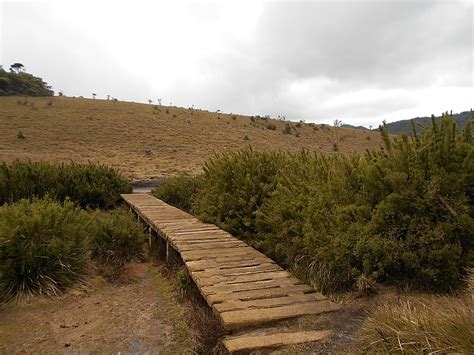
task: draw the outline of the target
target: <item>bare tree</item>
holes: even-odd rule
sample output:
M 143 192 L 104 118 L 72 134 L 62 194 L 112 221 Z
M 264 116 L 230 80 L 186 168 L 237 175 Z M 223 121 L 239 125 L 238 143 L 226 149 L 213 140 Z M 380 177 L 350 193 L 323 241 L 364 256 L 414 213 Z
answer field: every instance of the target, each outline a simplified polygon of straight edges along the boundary
M 96 99 L 96 93 L 92 93 L 93 99 Z
M 150 99 L 148 99 L 148 103 L 151 104 L 153 101 Z
M 162 101 L 159 97 L 159 99 L 157 99 L 158 105 L 162 106 L 161 105 Z

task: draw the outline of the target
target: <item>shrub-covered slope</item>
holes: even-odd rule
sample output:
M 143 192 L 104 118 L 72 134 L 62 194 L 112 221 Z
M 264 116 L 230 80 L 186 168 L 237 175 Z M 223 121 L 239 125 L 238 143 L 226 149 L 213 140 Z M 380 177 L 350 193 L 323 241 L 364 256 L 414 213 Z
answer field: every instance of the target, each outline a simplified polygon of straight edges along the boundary
M 219 156 L 206 164 L 197 189 L 190 197 L 186 194 L 180 195 L 185 201 L 167 200 L 171 203 L 183 205 L 191 202 L 191 210 L 203 219 L 216 224 L 254 245 L 286 266 L 297 264 L 306 271 L 308 279 L 321 289 L 328 291 L 349 288 L 359 276 L 383 282 L 392 281 L 417 288 L 444 290 L 458 286 L 464 268 L 474 265 L 474 145 L 472 122 L 461 132 L 449 116 L 444 116 L 440 126 L 435 122 L 421 134 L 391 139 L 384 127 L 380 132 L 385 144 L 384 149 L 360 155 L 319 155 L 304 151 L 296 154 L 258 152 L 250 150 Z M 154 192 L 158 197 L 176 196 L 159 188 Z M 188 179 L 180 183 L 196 185 Z M 188 187 L 179 187 L 180 190 L 189 191 Z

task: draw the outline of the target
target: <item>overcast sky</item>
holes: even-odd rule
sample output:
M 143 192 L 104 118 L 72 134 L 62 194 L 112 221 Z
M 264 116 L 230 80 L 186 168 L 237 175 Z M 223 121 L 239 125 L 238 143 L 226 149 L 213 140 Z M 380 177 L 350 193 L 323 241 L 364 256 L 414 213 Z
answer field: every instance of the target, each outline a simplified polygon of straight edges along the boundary
M 7 67 L 14 62 L 22 62 L 29 72 L 43 77 L 56 91 L 63 90 L 66 95 L 91 97 L 92 91 L 102 98 L 109 94 L 121 100 L 145 102 L 149 98 L 168 104 L 246 114 L 286 115 L 290 119 L 329 123 L 336 118 L 350 124 L 377 125 L 384 119 L 392 121 L 451 110 L 458 112 L 471 109 L 474 101 L 473 76 L 473 3 L 469 1 L 292 1 L 224 1 L 220 2 L 156 1 L 10 1 L 0 0 L 0 63 Z

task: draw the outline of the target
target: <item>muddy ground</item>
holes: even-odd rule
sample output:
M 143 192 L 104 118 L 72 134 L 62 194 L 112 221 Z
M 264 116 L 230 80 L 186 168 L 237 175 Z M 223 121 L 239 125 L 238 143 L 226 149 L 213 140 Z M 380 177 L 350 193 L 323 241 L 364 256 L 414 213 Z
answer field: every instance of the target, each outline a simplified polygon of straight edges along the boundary
M 91 353 L 166 352 L 187 351 L 186 346 L 191 346 L 193 334 L 189 333 L 190 340 L 187 344 L 177 337 L 172 319 L 165 319 L 162 305 L 169 303 L 157 287 L 149 264 L 131 264 L 127 270 L 127 280 L 112 284 L 95 275 L 88 283 L 69 292 L 65 296 L 54 299 L 36 299 L 26 304 L 4 306 L 0 311 L 0 353 L 10 354 L 19 353 Z M 183 330 L 178 336 L 183 337 Z

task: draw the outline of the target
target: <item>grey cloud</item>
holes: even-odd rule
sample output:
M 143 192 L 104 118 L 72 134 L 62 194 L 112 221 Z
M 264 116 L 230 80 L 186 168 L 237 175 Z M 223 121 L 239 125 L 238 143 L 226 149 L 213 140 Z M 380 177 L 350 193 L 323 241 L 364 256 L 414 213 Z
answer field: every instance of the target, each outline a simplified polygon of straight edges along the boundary
M 289 72 L 297 77 L 325 76 L 339 80 L 363 81 L 383 86 L 396 84 L 411 85 L 423 85 L 431 82 L 435 76 L 433 71 L 456 71 L 455 80 L 465 84 L 465 69 L 472 65 L 472 12 L 459 4 L 415 2 L 323 3 L 302 3 L 297 6 L 291 3 L 271 3 L 267 4 L 260 24 L 256 46 L 257 54 L 266 62 L 275 63 L 286 68 Z

